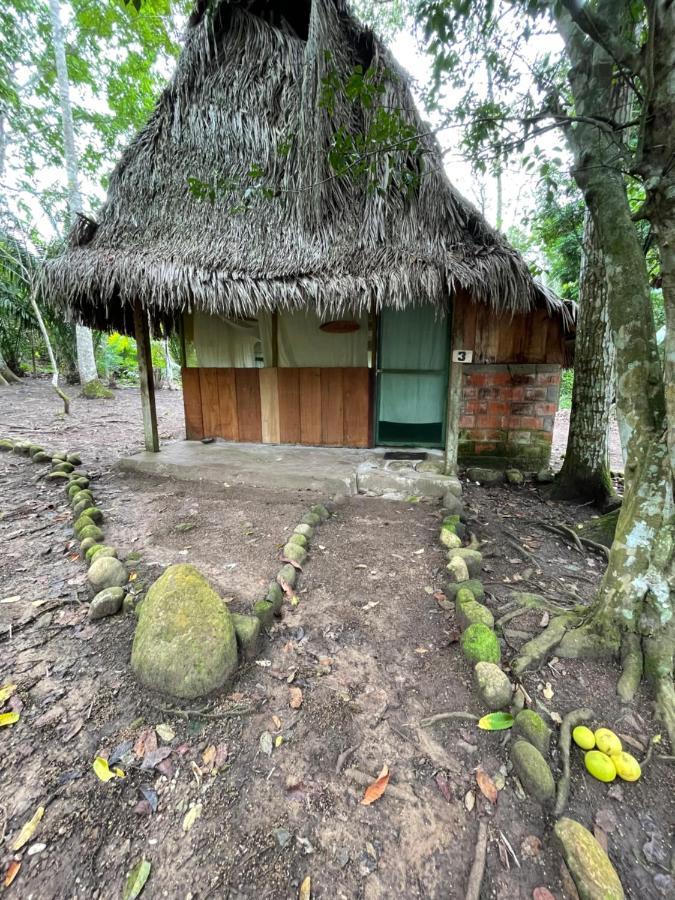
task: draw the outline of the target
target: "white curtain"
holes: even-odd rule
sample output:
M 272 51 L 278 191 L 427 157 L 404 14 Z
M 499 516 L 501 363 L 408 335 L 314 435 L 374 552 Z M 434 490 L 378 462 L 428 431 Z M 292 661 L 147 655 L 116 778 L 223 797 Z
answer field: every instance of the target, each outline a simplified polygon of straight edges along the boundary
M 312 310 L 280 312 L 278 316 L 277 334 L 278 346 L 278 366 L 283 367 L 366 367 L 368 363 L 368 318 L 366 314 L 359 317 L 346 315 L 342 318 L 358 322 L 359 330 L 343 334 L 326 332 L 319 329 L 322 322 L 332 320 L 327 316 L 321 318 Z M 272 366 L 272 314 L 260 312 L 259 325 L 265 366 Z
M 256 367 L 255 346 L 260 340 L 257 322 L 231 321 L 216 315 L 195 311 L 193 318 L 193 338 L 198 367 Z

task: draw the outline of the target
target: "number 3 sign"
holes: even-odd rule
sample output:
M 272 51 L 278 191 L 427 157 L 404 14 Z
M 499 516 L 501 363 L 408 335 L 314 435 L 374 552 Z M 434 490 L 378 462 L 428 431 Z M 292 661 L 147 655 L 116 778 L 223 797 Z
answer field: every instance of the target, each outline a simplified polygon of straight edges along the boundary
M 452 361 L 462 363 L 471 363 L 473 356 L 473 350 L 454 350 L 452 354 Z

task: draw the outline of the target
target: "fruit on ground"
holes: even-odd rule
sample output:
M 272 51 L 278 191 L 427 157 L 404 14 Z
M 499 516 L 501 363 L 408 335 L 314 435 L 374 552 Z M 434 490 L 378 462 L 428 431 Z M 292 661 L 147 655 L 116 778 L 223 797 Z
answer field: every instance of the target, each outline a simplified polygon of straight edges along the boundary
M 581 748 L 585 750 L 592 750 L 595 746 L 595 737 L 593 731 L 587 727 L 582 725 L 574 728 L 572 734 L 574 742 Z
M 623 751 L 620 753 L 612 755 L 611 759 L 615 767 L 617 773 L 622 780 L 633 782 L 638 780 L 641 775 L 641 769 L 637 760 L 629 753 Z
M 601 752 L 610 755 L 622 752 L 622 747 L 621 742 L 617 735 L 609 729 L 605 728 L 600 728 L 595 731 L 595 741 L 597 749 Z
M 611 782 L 615 780 L 617 772 L 614 763 L 610 757 L 604 753 L 597 750 L 590 750 L 585 755 L 584 759 L 586 768 L 591 775 L 602 782 Z

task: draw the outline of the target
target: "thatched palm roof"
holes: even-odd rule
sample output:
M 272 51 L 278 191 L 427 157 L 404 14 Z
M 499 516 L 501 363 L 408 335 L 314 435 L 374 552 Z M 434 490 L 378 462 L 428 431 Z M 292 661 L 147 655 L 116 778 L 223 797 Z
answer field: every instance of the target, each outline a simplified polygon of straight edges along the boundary
M 71 233 L 67 250 L 45 268 L 44 293 L 78 320 L 97 327 L 131 330 L 131 303 L 139 297 L 155 322 L 173 320 L 181 310 L 196 308 L 228 315 L 255 315 L 256 311 L 310 306 L 329 313 L 422 303 L 444 306 L 455 288 L 467 289 L 475 299 L 501 311 L 523 312 L 546 303 L 552 313 L 564 315 L 562 304 L 533 281 L 522 258 L 451 185 L 444 172 L 439 146 L 417 115 L 406 77 L 381 42 L 352 17 L 343 0 L 202 0 L 191 20 L 175 75 L 159 99 L 152 116 L 127 149 L 111 176 L 108 197 L 95 220 L 81 219 Z M 375 155 L 377 190 L 367 189 L 365 176 L 336 176 L 327 157 L 338 129 L 365 134 L 379 104 L 400 111 L 403 121 L 420 134 L 424 155 L 411 154 L 404 143 L 396 153 L 396 165 L 409 168 L 417 177 L 408 193 L 388 176 L 386 154 Z M 334 71 L 345 80 L 358 64 L 371 71 L 385 86 L 373 110 L 351 102 L 338 90 L 333 111 L 326 109 L 320 98 L 325 77 Z M 195 197 L 188 180 L 217 185 L 213 202 Z M 242 185 L 265 186 L 252 192 L 246 209 L 242 210 Z M 251 182 L 252 165 L 264 174 Z

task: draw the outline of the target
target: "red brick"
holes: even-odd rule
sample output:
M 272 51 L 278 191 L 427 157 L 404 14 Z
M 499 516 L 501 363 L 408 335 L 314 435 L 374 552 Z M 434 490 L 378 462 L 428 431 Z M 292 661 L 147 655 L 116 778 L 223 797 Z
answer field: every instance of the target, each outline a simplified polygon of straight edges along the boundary
M 486 373 L 480 373 L 476 372 L 470 374 L 467 379 L 469 384 L 473 386 L 484 386 L 489 384 L 489 375 Z
M 541 372 L 537 374 L 536 379 L 537 383 L 541 385 L 558 385 L 560 382 L 560 372 L 551 373 L 545 372 Z
M 502 417 L 499 415 L 489 415 L 480 415 L 476 417 L 476 426 L 480 428 L 497 429 L 501 427 L 501 421 Z
M 534 403 L 528 402 L 513 402 L 511 405 L 510 414 L 516 416 L 531 416 L 536 414 L 536 408 Z
M 475 416 L 471 415 L 461 415 L 459 421 L 459 428 L 473 428 L 475 424 Z
M 511 391 L 511 396 L 512 400 L 522 401 L 524 398 L 524 390 L 525 390 L 523 386 L 514 386 Z
M 462 397 L 466 399 L 475 399 L 477 396 L 477 387 L 472 387 L 464 386 L 462 389 Z
M 535 414 L 538 416 L 546 416 L 555 415 L 557 411 L 557 407 L 556 404 L 550 403 L 537 403 L 535 407 Z
M 494 385 L 510 385 L 512 382 L 512 374 L 508 371 L 497 371 L 499 372 L 488 373 L 490 377 L 490 383 Z
M 524 390 L 524 399 L 532 401 L 546 401 L 547 397 L 547 387 L 526 387 Z
M 495 415 L 502 415 L 510 413 L 510 403 L 501 400 L 499 401 L 493 401 L 488 403 L 488 413 Z

